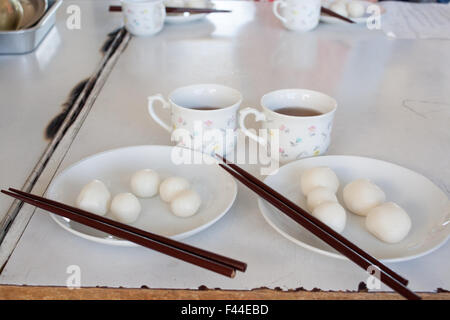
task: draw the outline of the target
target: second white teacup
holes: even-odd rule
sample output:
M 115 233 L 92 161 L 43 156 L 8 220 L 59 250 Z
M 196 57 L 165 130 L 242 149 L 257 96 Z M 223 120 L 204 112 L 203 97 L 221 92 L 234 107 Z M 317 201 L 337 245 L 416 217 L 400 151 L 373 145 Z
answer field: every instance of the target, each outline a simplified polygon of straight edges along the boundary
M 177 145 L 210 154 L 216 153 L 224 156 L 234 149 L 236 141 L 237 117 L 237 112 L 242 101 L 242 96 L 239 91 L 222 85 L 214 84 L 197 84 L 176 89 L 169 94 L 168 101 L 160 94 L 148 97 L 148 110 L 151 116 L 157 123 L 171 134 L 171 138 Z M 155 101 L 160 101 L 164 109 L 170 110 L 171 118 L 169 124 L 162 120 L 155 112 Z
M 314 29 L 318 25 L 320 16 L 321 6 L 321 0 L 276 0 L 273 5 L 273 12 L 277 18 L 281 20 L 283 24 L 287 29 L 297 31 L 308 31 Z
M 263 96 L 261 100 L 262 112 L 252 108 L 246 108 L 240 111 L 240 117 L 239 121 L 240 127 L 244 134 L 266 147 L 270 146 L 272 151 L 272 158 L 277 158 L 279 162 L 284 163 L 306 157 L 320 155 L 327 151 L 330 141 L 330 136 L 335 112 L 337 108 L 337 104 L 336 100 L 322 93 L 310 90 L 302 89 L 285 89 L 268 93 Z M 265 138 L 263 135 L 257 135 L 255 131 L 247 129 L 244 123 L 246 116 L 250 114 L 255 115 L 256 121 L 262 121 L 262 129 L 268 131 Z M 277 144 L 277 148 L 273 147 Z

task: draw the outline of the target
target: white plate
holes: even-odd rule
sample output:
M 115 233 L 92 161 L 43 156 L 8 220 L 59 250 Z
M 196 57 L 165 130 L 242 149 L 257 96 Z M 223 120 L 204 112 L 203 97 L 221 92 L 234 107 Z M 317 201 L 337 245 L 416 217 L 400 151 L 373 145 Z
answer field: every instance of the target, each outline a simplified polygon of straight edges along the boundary
M 368 14 L 366 11 L 368 6 L 371 5 L 378 5 L 380 8 L 381 17 L 385 12 L 385 9 L 379 4 L 367 1 L 359 1 L 364 5 L 365 9 L 365 13 L 364 16 L 357 18 L 347 17 L 356 23 L 358 24 L 362 23 L 366 23 L 368 17 L 369 17 L 373 14 Z M 333 23 L 346 24 L 348 23 L 342 20 L 325 14 L 321 14 L 320 19 L 321 22 L 329 23 Z M 324 7 L 329 8 L 330 4 L 334 2 L 332 0 L 329 4 L 324 4 Z M 349 2 L 353 0 L 351 0 L 341 0 L 339 1 Z
M 412 228 L 407 237 L 397 244 L 387 244 L 377 239 L 364 228 L 364 217 L 358 216 L 347 211 L 347 222 L 343 235 L 358 246 L 378 259 L 389 262 L 405 261 L 425 255 L 443 245 L 450 235 L 450 202 L 445 193 L 425 177 L 410 170 L 391 163 L 368 158 L 352 156 L 325 156 L 304 159 L 292 162 L 280 168 L 278 173 L 265 179 L 265 183 L 302 207 L 306 209 L 306 200 L 300 189 L 300 176 L 303 171 L 309 168 L 319 166 L 327 166 L 333 169 L 339 178 L 341 184 L 337 194 L 339 202 L 343 205 L 342 196 L 342 188 L 351 181 L 358 178 L 369 178 L 384 190 L 388 201 L 396 202 L 408 212 L 412 221 Z M 259 207 L 264 217 L 269 224 L 285 237 L 299 245 L 313 251 L 336 258 L 346 258 L 331 247 L 296 223 L 262 199 L 258 199 Z
M 167 14 L 165 20 L 165 22 L 172 24 L 179 24 L 191 22 L 203 19 L 207 14 L 205 13 L 201 13 L 203 14 L 193 14 L 185 15 L 181 14 L 171 15 Z
M 206 17 L 206 13 L 197 14 L 181 13 L 170 13 L 166 14 L 165 22 L 172 24 L 180 24 L 187 23 L 195 21 L 200 20 Z M 213 3 L 210 2 L 204 7 L 207 8 L 213 9 L 215 6 Z
M 202 204 L 199 210 L 194 216 L 187 218 L 180 218 L 173 215 L 170 211 L 169 205 L 161 200 L 158 196 L 148 199 L 140 199 L 142 210 L 139 219 L 131 225 L 138 228 L 178 240 L 188 237 L 205 229 L 217 221 L 229 210 L 235 199 L 237 192 L 237 187 L 233 178 L 216 164 L 188 164 L 176 165 L 171 160 L 171 151 L 174 147 L 166 146 L 152 146 L 135 146 L 112 150 L 93 155 L 78 162 L 66 169 L 53 180 L 47 191 L 47 197 L 54 200 L 73 205 L 78 194 L 83 186 L 94 179 L 102 180 L 108 187 L 112 195 L 122 192 L 130 192 L 129 179 L 134 172 L 141 169 L 148 168 L 155 170 L 164 178 L 175 175 L 185 177 L 190 181 L 192 186 L 201 196 Z M 52 218 L 65 229 L 81 237 L 98 242 L 114 245 L 131 246 L 136 244 L 127 241 L 118 239 L 99 231 L 59 216 L 51 214 Z

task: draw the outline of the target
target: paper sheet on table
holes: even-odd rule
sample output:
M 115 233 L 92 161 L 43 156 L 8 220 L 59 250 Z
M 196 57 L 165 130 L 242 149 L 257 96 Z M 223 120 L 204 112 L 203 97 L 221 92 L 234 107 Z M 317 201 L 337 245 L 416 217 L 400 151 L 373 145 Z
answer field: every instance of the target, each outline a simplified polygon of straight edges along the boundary
M 388 36 L 401 39 L 425 39 L 429 38 L 440 39 L 450 39 L 450 4 L 422 3 L 415 3 L 393 2 L 381 2 L 381 4 L 387 10 L 385 14 L 381 16 L 381 28 Z

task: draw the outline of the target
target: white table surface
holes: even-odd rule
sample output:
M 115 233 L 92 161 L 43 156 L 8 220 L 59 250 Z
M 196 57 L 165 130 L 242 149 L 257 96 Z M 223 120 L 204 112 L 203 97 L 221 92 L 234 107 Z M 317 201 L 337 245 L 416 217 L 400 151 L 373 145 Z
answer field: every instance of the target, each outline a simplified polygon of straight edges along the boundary
M 61 169 L 87 156 L 107 149 L 140 144 L 170 144 L 169 135 L 149 118 L 146 109 L 146 96 L 156 93 L 167 94 L 176 87 L 193 83 L 215 82 L 235 87 L 244 94 L 243 106 L 257 106 L 261 96 L 270 90 L 294 87 L 316 89 L 335 97 L 339 104 L 334 126 L 329 154 L 360 155 L 386 160 L 414 170 L 428 177 L 449 194 L 450 188 L 450 169 L 448 165 L 450 150 L 450 134 L 448 127 L 450 116 L 450 67 L 448 63 L 449 41 L 397 41 L 387 38 L 379 31 L 369 31 L 363 26 L 322 24 L 313 32 L 302 34 L 285 31 L 272 14 L 270 3 L 218 2 L 218 8 L 233 8 L 233 15 L 220 14 L 210 15 L 206 21 L 186 25 L 166 26 L 160 34 L 150 38 L 133 38 L 119 60 L 61 165 Z M 210 288 L 249 289 L 261 287 L 291 289 L 357 290 L 359 282 L 367 280 L 365 272 L 350 262 L 322 256 L 302 248 L 286 240 L 265 222 L 257 207 L 256 196 L 240 185 L 238 197 L 230 211 L 217 223 L 205 231 L 186 239 L 188 243 L 248 262 L 248 270 L 234 279 L 228 279 L 140 247 L 128 248 L 113 247 L 81 239 L 61 229 L 45 214 L 37 210 L 0 277 L 0 284 L 65 285 L 68 277 L 66 270 L 71 264 L 81 267 L 81 286 L 173 288 L 197 288 L 202 284 Z M 450 289 L 450 247 L 448 243 L 438 250 L 422 258 L 407 262 L 388 264 L 410 281 L 410 289 L 421 291 L 433 291 L 439 288 Z
M 0 126 L 1 130 L 0 141 L 0 184 L 2 188 L 12 186 L 21 187 L 44 151 L 49 142 L 45 137 L 45 128 L 52 118 L 62 111 L 61 105 L 65 102 L 70 92 L 76 84 L 90 76 L 95 70 L 102 57 L 100 49 L 106 39 L 108 33 L 121 26 L 121 16 L 113 15 L 106 11 L 110 1 L 99 1 L 72 0 L 64 1 L 58 10 L 56 24 L 37 49 L 31 53 L 22 55 L 0 55 Z M 81 21 L 81 30 L 69 30 L 66 26 L 66 20 L 69 16 L 66 11 L 69 6 L 74 4 L 80 7 L 82 16 Z M 12 198 L 0 196 L 0 220 L 6 213 L 12 202 Z

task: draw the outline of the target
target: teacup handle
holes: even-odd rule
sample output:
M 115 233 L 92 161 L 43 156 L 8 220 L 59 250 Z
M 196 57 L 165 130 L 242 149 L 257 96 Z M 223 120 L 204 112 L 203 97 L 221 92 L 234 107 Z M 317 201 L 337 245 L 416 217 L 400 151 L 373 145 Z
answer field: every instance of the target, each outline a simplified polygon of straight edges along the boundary
M 239 114 L 240 115 L 239 120 L 239 124 L 240 128 L 244 134 L 253 140 L 264 146 L 268 145 L 267 144 L 267 140 L 249 131 L 245 126 L 245 119 L 248 115 L 252 114 L 255 115 L 255 119 L 257 122 L 266 120 L 266 118 L 265 114 L 253 108 L 246 108 L 242 110 L 241 110 Z
M 165 122 L 159 117 L 156 114 L 154 108 L 154 102 L 159 100 L 162 104 L 163 109 L 167 109 L 170 108 L 170 103 L 164 99 L 162 95 L 160 94 L 155 94 L 157 95 L 149 96 L 148 99 L 148 111 L 150 115 L 158 124 L 169 132 L 172 132 L 172 128 L 171 125 Z
M 284 0 L 275 0 L 273 6 L 273 11 L 274 15 L 284 23 L 288 22 L 287 21 L 287 19 L 281 15 L 278 11 L 278 7 L 280 6 L 282 7 L 286 6 L 286 4 Z

